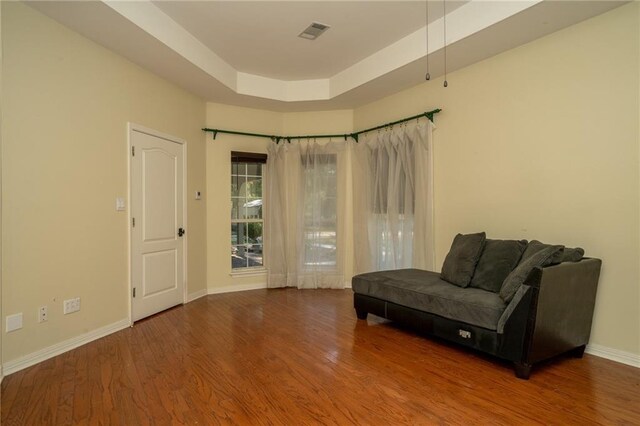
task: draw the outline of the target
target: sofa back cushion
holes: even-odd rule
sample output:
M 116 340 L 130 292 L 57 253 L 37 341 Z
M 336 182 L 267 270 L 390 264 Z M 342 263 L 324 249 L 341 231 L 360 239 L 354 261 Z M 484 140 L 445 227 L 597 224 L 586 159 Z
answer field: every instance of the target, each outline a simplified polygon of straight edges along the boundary
M 480 233 L 463 235 L 458 233 L 453 241 L 451 248 L 445 259 L 442 269 L 441 278 L 446 281 L 461 287 L 468 287 L 483 249 L 486 238 L 485 232 Z
M 564 250 L 562 262 L 576 262 L 581 261 L 584 255 L 584 249 L 583 249 L 579 247 L 573 248 L 568 248 L 566 246 Z
M 522 256 L 527 246 L 527 240 L 499 240 L 487 239 L 469 286 L 482 289 L 496 293 L 499 293 L 504 281 L 511 271 L 516 267 Z
M 545 244 L 537 240 L 531 240 L 528 244 L 521 258 L 520 262 L 523 262 L 540 251 L 546 249 L 550 247 L 554 247 L 554 245 Z M 549 264 L 557 264 L 562 262 L 564 254 L 561 250 L 560 252 L 555 252 L 554 256 L 550 259 Z
M 500 296 L 505 303 L 509 303 L 517 291 L 534 268 L 547 266 L 553 264 L 555 259 L 562 258 L 564 246 L 549 246 L 538 251 L 526 259 L 520 261 L 518 265 L 507 277 L 504 281 L 500 290 Z

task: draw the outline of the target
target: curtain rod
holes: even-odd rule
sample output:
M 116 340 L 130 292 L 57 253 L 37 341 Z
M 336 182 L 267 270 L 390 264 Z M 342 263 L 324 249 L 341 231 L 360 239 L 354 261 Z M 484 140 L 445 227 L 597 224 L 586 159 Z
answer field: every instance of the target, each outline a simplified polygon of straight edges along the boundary
M 358 136 L 361 134 L 381 129 L 423 117 L 427 118 L 433 122 L 434 115 L 442 111 L 440 109 L 436 109 L 416 115 L 367 129 L 352 133 L 338 134 L 311 135 L 289 136 L 281 136 L 228 130 L 207 128 L 202 129 L 204 132 L 213 132 L 213 139 L 215 140 L 218 133 L 238 135 L 255 137 L 268 138 L 277 143 L 281 140 L 286 140 L 290 143 L 292 139 L 306 139 L 329 138 L 336 138 L 343 137 L 346 141 L 350 136 L 358 143 Z

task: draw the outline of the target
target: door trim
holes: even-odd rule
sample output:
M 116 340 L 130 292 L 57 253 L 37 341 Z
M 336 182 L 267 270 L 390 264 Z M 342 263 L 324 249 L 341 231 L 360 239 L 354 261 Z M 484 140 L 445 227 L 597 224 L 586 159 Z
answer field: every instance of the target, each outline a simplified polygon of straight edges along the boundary
M 187 187 L 187 145 L 185 140 L 165 133 L 160 132 L 132 122 L 128 122 L 127 125 L 127 197 L 128 202 L 127 215 L 128 279 L 128 289 L 127 296 L 129 325 L 133 327 L 133 312 L 132 293 L 133 289 L 132 264 L 133 249 L 132 230 L 132 178 L 132 132 L 137 132 L 142 133 L 182 145 L 183 157 L 182 177 L 183 185 L 183 201 L 182 199 L 183 223 L 184 227 L 187 231 L 183 237 L 183 304 L 187 302 L 188 292 L 187 288 L 188 266 L 187 260 L 188 258 L 188 240 L 189 232 L 187 210 L 187 200 L 188 196 Z

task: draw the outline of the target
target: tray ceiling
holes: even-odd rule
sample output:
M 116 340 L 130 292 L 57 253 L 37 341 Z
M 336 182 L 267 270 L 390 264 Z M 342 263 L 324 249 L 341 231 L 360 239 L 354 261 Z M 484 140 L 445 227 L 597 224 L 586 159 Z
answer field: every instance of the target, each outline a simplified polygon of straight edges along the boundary
M 76 31 L 209 101 L 284 111 L 323 109 L 352 108 L 423 82 L 427 55 L 425 39 L 428 27 L 430 71 L 434 79 L 443 73 L 443 1 L 429 2 L 429 25 L 425 28 L 425 2 L 421 1 L 165 1 L 94 1 L 72 2 L 45 1 L 27 3 Z M 621 5 L 627 1 L 482 1 L 446 1 L 448 69 L 452 71 L 525 43 Z M 313 21 L 332 26 L 314 42 L 297 37 Z

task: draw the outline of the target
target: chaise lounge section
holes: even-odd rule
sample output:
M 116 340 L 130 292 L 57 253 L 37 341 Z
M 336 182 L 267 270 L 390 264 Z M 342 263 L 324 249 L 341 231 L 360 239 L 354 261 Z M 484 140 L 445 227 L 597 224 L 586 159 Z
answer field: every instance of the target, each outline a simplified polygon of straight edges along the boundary
M 355 276 L 352 281 L 356 314 L 359 319 L 365 319 L 369 313 L 412 327 L 421 332 L 449 340 L 513 362 L 517 378 L 528 379 L 533 365 L 567 352 L 581 358 L 589 340 L 601 260 L 592 258 L 582 258 L 581 249 L 567 249 L 566 254 L 563 246 L 549 246 L 535 241 L 531 243 L 509 241 L 511 247 L 520 246 L 521 252 L 511 250 L 510 257 L 517 261 L 504 262 L 504 257 L 491 255 L 501 252 L 490 247 L 504 244 L 482 239 L 480 248 L 471 263 L 473 267 L 469 275 L 469 262 L 461 267 L 456 255 L 456 240 L 443 266 L 443 273 L 412 269 L 373 272 Z M 493 279 L 505 277 L 501 282 L 473 287 L 468 284 L 488 270 Z M 466 268 L 467 286 L 455 284 L 444 278 L 452 278 L 444 271 L 453 263 L 457 265 L 453 269 L 453 281 L 460 282 L 458 272 Z M 469 251 L 462 250 L 463 263 L 468 260 Z M 500 272 L 496 272 L 497 265 L 507 265 Z M 488 265 L 486 260 L 491 260 L 495 265 Z

